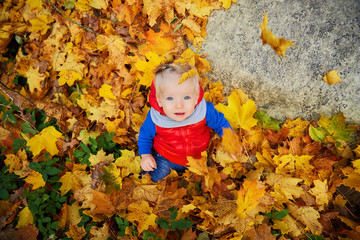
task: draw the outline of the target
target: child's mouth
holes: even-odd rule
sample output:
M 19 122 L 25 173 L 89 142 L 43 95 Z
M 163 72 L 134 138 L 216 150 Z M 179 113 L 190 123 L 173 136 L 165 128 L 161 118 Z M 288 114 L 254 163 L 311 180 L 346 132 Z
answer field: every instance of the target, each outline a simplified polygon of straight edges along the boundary
M 186 113 L 175 113 L 175 115 L 180 116 L 184 115 Z

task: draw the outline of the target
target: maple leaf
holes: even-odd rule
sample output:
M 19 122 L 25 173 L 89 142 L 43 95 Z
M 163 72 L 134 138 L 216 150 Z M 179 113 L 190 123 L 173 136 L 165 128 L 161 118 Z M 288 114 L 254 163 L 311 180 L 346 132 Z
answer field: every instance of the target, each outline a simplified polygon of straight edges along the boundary
M 33 185 L 32 189 L 34 190 L 45 186 L 45 181 L 44 181 L 41 173 L 35 171 L 31 171 L 29 175 L 24 179 L 25 181 L 26 182 Z
M 69 225 L 69 231 L 66 232 L 67 237 L 71 238 L 75 240 L 79 240 L 83 239 L 83 237 L 87 234 L 83 226 L 81 227 L 76 226 L 78 225 L 71 225 L 73 224 Z
M 223 128 L 222 144 L 224 151 L 228 153 L 233 157 L 235 158 L 241 154 L 242 152 L 242 145 L 241 147 L 239 136 L 232 131 L 233 130 L 229 128 L 225 128 L 224 130 Z
M 95 154 L 97 155 L 91 154 L 89 159 L 90 163 L 90 166 L 94 166 L 100 163 L 105 162 L 110 162 L 114 160 L 114 154 L 112 154 L 106 155 L 106 153 L 105 151 L 101 149 Z
M 113 187 L 114 188 L 119 191 L 122 187 L 122 178 L 121 174 L 120 169 L 117 168 L 116 164 L 115 164 L 111 162 L 109 165 L 110 166 L 104 166 L 103 168 L 104 174 L 101 178 L 105 183 L 107 186 L 106 190 L 109 192 L 112 192 Z
M 112 216 L 115 212 L 115 208 L 112 203 L 111 200 L 111 196 L 108 194 L 93 190 L 93 197 L 92 202 L 96 207 L 95 209 L 91 211 L 92 216 L 93 215 L 97 215 L 99 214 L 101 215 Z
M 264 44 L 262 45 L 269 44 L 278 55 L 283 57 L 284 59 L 286 50 L 291 46 L 294 46 L 293 42 L 289 40 L 287 40 L 283 38 L 275 37 L 273 33 L 267 29 L 268 21 L 267 14 L 266 16 L 265 10 L 263 10 L 264 14 L 263 24 L 259 24 L 262 31 L 260 38 L 262 39 L 263 43 Z
M 246 213 L 251 210 L 255 208 L 259 204 L 261 199 L 265 194 L 265 186 L 261 186 L 258 182 L 259 181 L 251 181 L 245 180 L 242 186 L 238 192 L 238 197 L 236 202 L 238 206 L 236 213 L 241 217 L 244 218 L 246 217 Z
M 146 230 L 151 226 L 155 227 L 157 225 L 156 223 L 157 215 L 153 213 L 153 209 L 154 208 L 150 207 L 149 203 L 145 201 L 141 201 L 140 203 L 138 202 L 132 203 L 128 205 L 128 211 L 130 211 L 126 217 L 128 221 L 132 222 L 136 221 L 138 224 L 138 230 L 139 234 Z
M 255 227 L 257 228 L 253 228 L 245 234 L 252 240 L 275 240 L 277 239 L 276 236 L 271 233 L 272 231 L 271 227 L 265 224 L 262 224 L 262 225 Z
M 108 5 L 108 0 L 92 0 L 90 6 L 96 9 L 106 9 Z
M 116 99 L 116 98 L 113 94 L 112 90 L 111 90 L 112 88 L 113 87 L 107 84 L 103 84 L 99 90 L 99 96 L 102 97 L 112 99 Z
M 39 73 L 39 66 L 36 67 L 38 68 L 33 68 L 31 65 L 30 67 L 26 73 L 27 80 L 27 84 L 28 82 L 30 92 L 32 93 L 36 90 L 34 89 L 38 89 L 38 91 L 42 89 L 42 82 L 45 80 L 46 76 L 45 74 L 41 73 Z
M 34 219 L 32 214 L 29 208 L 30 207 L 24 207 L 20 212 L 18 216 L 19 216 L 19 220 L 17 226 L 16 224 L 16 228 L 21 228 L 25 227 L 34 223 Z
M 201 159 L 196 159 L 192 157 L 189 157 L 187 158 L 189 167 L 188 166 L 189 171 L 196 173 L 197 175 L 204 176 L 208 174 L 207 161 L 207 156 L 206 152 L 203 152 L 201 153 L 202 157 Z
M 181 77 L 178 82 L 178 84 L 180 84 L 187 80 L 188 79 L 198 75 L 196 70 L 195 69 L 191 69 L 187 72 L 183 73 Z
M 232 2 L 236 3 L 238 1 L 236 0 L 220 0 L 218 1 L 222 2 L 222 7 L 226 9 L 229 9 L 231 5 Z
M 303 172 L 303 173 L 307 173 L 311 172 L 314 167 L 312 165 L 311 166 L 309 161 L 313 158 L 313 156 L 307 155 L 301 155 L 301 156 L 289 154 L 287 155 L 279 156 L 275 156 L 273 159 L 276 164 L 278 164 L 278 166 L 276 170 L 277 173 L 285 173 L 295 171 L 295 170 L 300 173 Z
M 43 14 L 41 15 L 35 19 L 30 20 L 31 25 L 31 31 L 34 32 L 40 32 L 41 35 L 44 35 L 50 27 L 50 26 L 46 25 L 50 23 L 51 23 L 55 20 L 51 17 L 53 16 Z
M 314 180 L 314 183 L 315 187 L 311 188 L 309 191 L 309 193 L 316 197 L 316 202 L 319 206 L 323 206 L 328 204 L 331 197 L 331 193 L 329 192 L 327 180 L 325 178 L 325 181 L 323 182 L 319 180 Z M 320 210 L 322 209 L 321 207 Z
M 73 190 L 71 191 L 74 192 L 82 187 L 81 180 L 82 177 L 88 174 L 87 173 L 85 170 L 86 166 L 84 164 L 84 166 L 76 164 L 74 164 L 73 169 L 73 171 L 69 172 L 71 171 L 66 172 L 59 180 L 62 184 L 59 190 L 61 193 L 61 195 L 65 195 L 69 190 Z
M 143 74 L 138 73 L 138 77 L 140 80 L 139 84 L 149 87 L 151 85 L 152 81 L 154 78 L 154 72 L 153 72 L 156 67 L 162 63 L 166 61 L 165 56 L 160 57 L 157 53 L 152 52 L 148 52 L 145 54 L 147 61 L 142 61 L 142 60 L 135 63 L 135 66 L 137 70 L 143 72 Z
M 80 80 L 82 79 L 82 75 L 79 73 L 75 71 L 66 69 L 59 72 L 59 76 L 58 83 L 59 81 L 59 86 L 61 86 L 65 84 L 69 85 L 67 86 L 72 86 L 75 82 L 76 80 Z
M 141 49 L 141 52 L 145 54 L 148 52 L 151 52 L 156 53 L 161 56 L 165 55 L 165 54 L 176 47 L 176 45 L 173 38 L 171 37 L 166 37 L 166 33 L 165 32 L 169 25 L 161 23 L 160 27 L 161 31 L 160 32 L 156 32 L 152 29 L 150 29 L 145 33 L 146 37 L 146 45 L 145 47 Z
M 338 70 L 334 70 L 327 72 L 325 76 L 323 77 L 323 81 L 330 85 L 337 83 L 340 83 L 341 82 L 341 78 L 338 75 Z
M 237 90 L 234 90 L 228 98 L 228 105 L 226 106 L 220 103 L 214 107 L 220 112 L 224 113 L 225 117 L 229 122 L 234 129 L 243 128 L 241 129 L 249 130 L 257 124 L 258 120 L 252 117 L 257 110 L 255 104 L 254 100 L 247 100 L 247 95 L 243 93 L 241 89 Z
M 125 177 L 131 174 L 139 174 L 141 170 L 140 164 L 141 158 L 140 156 L 135 156 L 135 152 L 134 151 L 126 150 L 121 150 L 121 157 L 117 158 L 115 162 L 115 165 L 121 169 L 121 176 L 124 177 Z
M 90 232 L 92 236 L 92 239 L 99 240 L 107 240 L 110 236 L 110 232 L 109 227 L 107 223 L 104 223 L 102 227 L 93 226 L 90 228 Z
M 317 211 L 312 207 L 299 207 L 294 204 L 289 204 L 288 207 L 292 215 L 299 221 L 309 228 L 312 233 L 315 234 L 321 234 L 322 232 L 322 226 L 319 221 L 320 215 L 318 211 Z
M 309 122 L 305 121 L 300 118 L 295 119 L 297 120 L 293 120 L 287 119 L 286 122 L 282 126 L 290 130 L 288 136 L 291 137 L 300 137 L 304 136 L 307 128 L 309 126 Z
M 221 81 L 219 81 L 215 83 L 209 83 L 209 87 L 208 91 L 205 92 L 204 95 L 205 100 L 209 102 L 213 102 L 215 105 L 222 101 L 223 101 L 223 86 Z
M 42 1 L 40 0 L 26 0 L 26 3 L 30 5 L 31 9 L 36 9 L 41 10 L 42 6 Z
M 293 200 L 295 196 L 295 198 L 299 198 L 304 193 L 303 189 L 297 185 L 304 180 L 303 179 L 290 177 L 289 175 L 284 175 L 280 174 L 270 173 L 268 177 L 267 178 L 266 183 L 274 187 L 275 192 L 271 192 L 271 195 L 275 197 L 279 202 L 283 202 L 285 203 L 289 200 Z
M 94 139 L 95 139 L 101 134 L 96 132 L 90 132 L 90 133 L 86 130 L 88 129 L 84 129 L 82 130 L 81 130 L 78 137 L 77 138 L 81 143 L 82 141 L 85 145 L 92 143 L 89 140 L 90 137 Z
M 259 120 L 257 124 L 262 128 L 265 129 L 270 129 L 279 131 L 280 129 L 279 123 L 280 125 L 282 122 L 269 116 L 267 113 L 261 110 L 262 111 L 259 111 L 254 114 L 254 118 L 255 118 Z
M 26 145 L 30 147 L 30 152 L 31 150 L 34 156 L 39 155 L 41 151 L 45 149 L 48 152 L 52 155 L 56 155 L 59 151 L 56 145 L 56 143 L 58 140 L 58 138 L 65 139 L 62 135 L 62 133 L 58 132 L 54 126 L 50 126 L 46 128 L 45 128 L 38 134 L 34 136 L 28 141 Z

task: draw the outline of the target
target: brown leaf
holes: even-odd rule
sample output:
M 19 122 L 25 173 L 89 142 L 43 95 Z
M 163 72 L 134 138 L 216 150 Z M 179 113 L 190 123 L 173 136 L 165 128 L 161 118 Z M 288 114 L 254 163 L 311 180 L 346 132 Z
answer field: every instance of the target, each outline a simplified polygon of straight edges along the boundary
M 274 240 L 276 239 L 276 235 L 271 234 L 271 227 L 265 224 L 263 224 L 259 226 L 251 229 L 252 230 L 247 231 L 247 233 L 248 237 L 252 240 Z

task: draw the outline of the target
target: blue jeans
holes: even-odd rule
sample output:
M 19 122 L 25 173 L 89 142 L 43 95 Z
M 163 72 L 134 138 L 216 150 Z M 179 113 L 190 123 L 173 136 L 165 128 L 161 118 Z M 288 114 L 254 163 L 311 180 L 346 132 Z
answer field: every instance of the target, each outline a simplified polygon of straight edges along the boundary
M 178 172 L 184 172 L 187 168 L 184 166 L 173 163 L 168 160 L 159 154 L 155 151 L 154 152 L 153 156 L 156 162 L 157 166 L 157 168 L 153 170 L 155 171 L 142 172 L 142 175 L 147 173 L 151 176 L 151 180 L 154 182 L 157 182 L 165 177 L 170 174 L 171 170 L 172 169 Z

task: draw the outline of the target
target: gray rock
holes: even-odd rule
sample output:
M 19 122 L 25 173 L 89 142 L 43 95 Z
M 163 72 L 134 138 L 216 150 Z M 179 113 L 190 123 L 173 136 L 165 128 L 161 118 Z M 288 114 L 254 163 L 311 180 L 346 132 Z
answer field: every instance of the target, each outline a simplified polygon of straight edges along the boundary
M 226 11 L 222 10 L 214 11 L 209 18 L 207 28 L 208 37 L 203 45 L 203 52 L 208 53 L 213 72 L 208 74 L 211 81 L 222 81 L 226 93 L 230 93 L 235 88 L 242 88 L 255 102 L 258 108 L 265 111 L 271 116 L 281 120 L 288 118 L 293 119 L 300 117 L 306 120 L 317 120 L 321 114 L 328 116 L 343 112 L 349 123 L 360 124 L 360 0 L 354 0 L 248 0 L 238 0 L 238 3 L 232 5 L 230 9 Z M 290 47 L 285 54 L 286 60 L 281 57 L 279 62 L 277 55 L 269 45 L 262 45 L 260 24 L 263 20 L 265 8 L 269 20 L 268 28 L 277 36 L 293 41 L 296 47 Z M 329 70 L 339 70 L 339 76 L 343 79 L 341 83 L 330 85 L 321 80 Z

